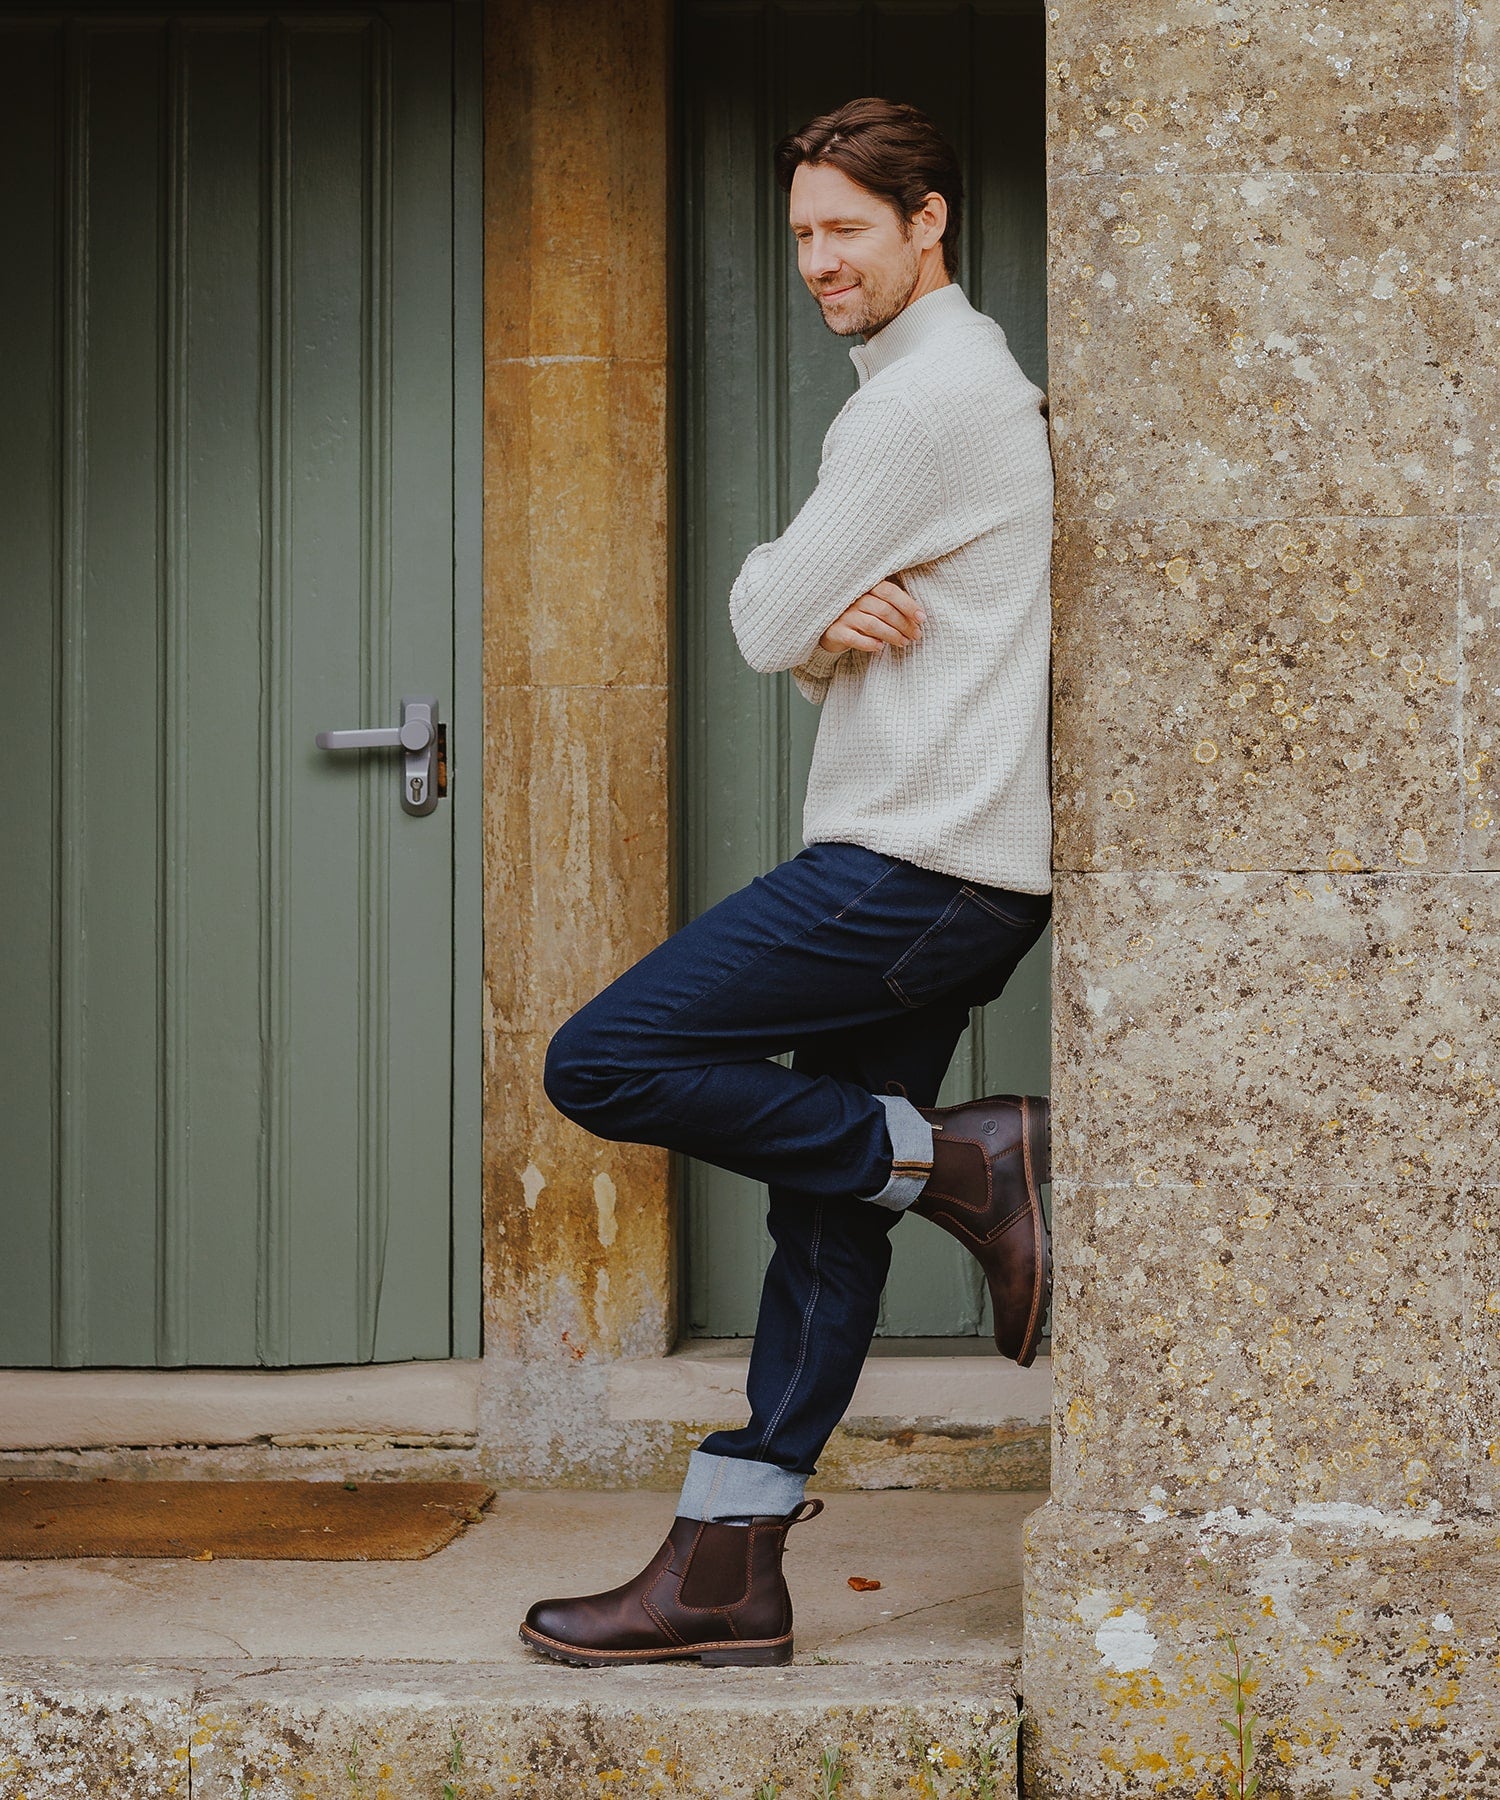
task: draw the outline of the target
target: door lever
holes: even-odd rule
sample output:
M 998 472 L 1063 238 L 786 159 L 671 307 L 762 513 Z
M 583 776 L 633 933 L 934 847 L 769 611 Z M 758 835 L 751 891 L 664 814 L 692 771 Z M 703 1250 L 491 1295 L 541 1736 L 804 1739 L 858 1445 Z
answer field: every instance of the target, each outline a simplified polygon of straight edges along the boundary
M 446 792 L 446 726 L 439 721 L 436 698 L 405 696 L 401 702 L 401 724 L 396 727 L 320 730 L 314 739 L 319 748 L 332 751 L 387 748 L 403 750 L 400 797 L 403 810 L 419 816 L 431 813 Z

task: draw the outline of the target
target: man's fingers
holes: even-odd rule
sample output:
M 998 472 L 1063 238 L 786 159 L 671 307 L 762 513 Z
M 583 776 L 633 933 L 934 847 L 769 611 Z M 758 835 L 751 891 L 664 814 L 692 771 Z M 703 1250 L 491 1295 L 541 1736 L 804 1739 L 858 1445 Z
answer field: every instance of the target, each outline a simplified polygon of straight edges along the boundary
M 888 646 L 903 648 L 918 640 L 925 615 L 917 604 L 896 583 L 886 580 L 860 597 L 829 627 L 820 641 L 826 649 L 853 649 L 878 653 Z
M 920 604 L 897 583 L 888 578 L 876 583 L 869 593 L 885 601 L 907 616 L 919 621 L 926 616 Z
M 873 640 L 866 640 L 863 635 L 840 620 L 828 628 L 820 642 L 821 646 L 833 652 L 841 654 L 846 650 L 868 648 L 873 645 Z
M 890 621 L 866 609 L 862 609 L 849 621 L 855 628 L 890 644 L 901 646 L 910 641 L 910 629 L 899 619 Z
M 919 620 L 902 612 L 889 602 L 870 593 L 855 604 L 859 612 L 866 618 L 882 620 L 900 633 L 904 640 L 915 641 L 919 631 Z
M 838 646 L 877 654 L 887 648 L 887 641 L 905 642 L 892 631 L 890 640 L 883 640 L 873 634 L 874 626 L 867 630 L 849 620 L 847 615 L 828 629 L 825 637 Z

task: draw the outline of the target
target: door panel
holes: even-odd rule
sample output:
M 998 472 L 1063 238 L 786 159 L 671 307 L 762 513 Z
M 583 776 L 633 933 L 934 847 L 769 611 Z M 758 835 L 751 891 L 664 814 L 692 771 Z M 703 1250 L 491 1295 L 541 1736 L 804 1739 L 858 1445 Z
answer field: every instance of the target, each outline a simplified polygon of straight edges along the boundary
M 453 1337 L 453 1268 L 477 1261 L 478 1244 L 455 1244 L 452 1230 L 453 798 L 420 819 L 399 809 L 394 759 L 315 750 L 318 728 L 395 722 L 401 694 L 438 694 L 460 762 L 454 713 L 454 8 L 411 4 L 298 13 L 91 14 L 4 25 L 0 105 L 9 141 L 0 171 L 18 255 L 0 277 L 13 356 L 0 371 L 0 477 L 26 500 L 8 519 L 0 653 L 40 753 L 40 786 L 0 798 L 9 934 L 0 962 L 0 1067 L 17 1102 L 0 1113 L 6 1235 L 19 1256 L 0 1264 L 0 1362 L 18 1364 L 336 1363 L 475 1353 L 472 1327 Z
M 178 306 L 172 388 L 184 410 L 172 423 L 178 454 L 171 478 L 182 497 L 167 553 L 173 607 L 164 632 L 170 660 L 166 743 L 193 742 L 195 721 L 212 719 L 229 755 L 205 746 L 184 774 L 168 763 L 174 837 L 190 850 L 173 859 L 166 946 L 179 965 L 165 972 L 177 1049 L 167 1069 L 163 1141 L 171 1160 L 161 1184 L 172 1210 L 162 1221 L 160 1248 L 170 1293 L 157 1324 L 162 1361 L 254 1362 L 259 1322 L 243 1274 L 258 1264 L 264 1225 L 258 1198 L 262 1105 L 260 1003 L 246 976 L 259 977 L 263 953 L 261 747 L 267 618 L 262 596 L 263 453 L 263 168 L 270 151 L 264 105 L 268 58 L 259 33 L 243 28 L 183 35 L 178 121 L 191 163 L 179 191 L 181 262 L 177 292 L 189 297 L 186 329 Z
M 683 915 L 690 918 L 801 847 L 801 803 L 818 717 L 785 676 L 761 677 L 742 664 L 727 619 L 727 592 L 747 550 L 781 531 L 813 487 L 825 428 L 856 384 L 845 341 L 827 333 L 798 275 L 770 154 L 777 137 L 858 93 L 880 93 L 921 105 L 950 136 L 964 161 L 968 199 L 960 278 L 972 302 L 1000 320 L 1025 371 L 1045 388 L 1044 23 L 1039 5 L 810 0 L 805 4 L 748 4 L 743 0 L 688 0 L 682 12 L 683 373 L 680 735 Z M 753 1183 L 694 1162 L 683 1163 L 687 1329 L 702 1336 L 750 1334 L 770 1242 L 763 1224 L 764 1192 Z M 1048 1091 L 1050 935 L 1022 965 L 1003 999 L 977 1016 L 954 1061 L 944 1100 L 987 1091 Z M 899 1230 L 879 1328 L 886 1335 L 984 1335 L 988 1303 L 976 1264 L 946 1235 L 912 1224 Z
M 50 1344 L 53 1293 L 52 1215 L 58 1164 L 54 1117 L 58 1055 L 54 921 L 59 889 L 53 830 L 59 795 L 54 745 L 57 697 L 54 643 L 58 627 L 56 490 L 61 470 L 55 358 L 49 353 L 0 357 L 0 416 L 5 422 L 0 550 L 7 581 L 0 599 L 0 652 L 15 743 L 33 748 L 22 794 L 12 780 L 0 784 L 4 852 L 0 858 L 0 1079 L 4 1093 L 0 1177 L 9 1242 L 0 1264 L 0 1314 L 19 1343 Z M 58 263 L 59 223 L 48 166 L 8 153 L 10 144 L 51 145 L 60 131 L 61 113 L 53 34 L 41 30 L 10 35 L 0 62 L 0 207 L 7 222 L 7 254 L 0 258 L 0 319 L 20 344 L 51 346 L 59 303 Z

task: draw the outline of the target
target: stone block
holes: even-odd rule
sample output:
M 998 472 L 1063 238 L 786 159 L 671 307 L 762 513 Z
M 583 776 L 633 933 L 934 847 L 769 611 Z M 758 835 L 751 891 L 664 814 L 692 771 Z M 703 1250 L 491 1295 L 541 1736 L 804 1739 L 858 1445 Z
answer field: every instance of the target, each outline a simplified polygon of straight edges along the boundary
M 487 696 L 485 837 L 487 982 L 486 1030 L 549 1031 L 668 935 L 667 781 L 668 695 L 663 688 L 492 688 Z
M 1051 191 L 1051 399 L 1060 513 L 1065 517 L 1198 518 L 1493 511 L 1500 401 L 1495 318 L 1497 204 L 1491 185 L 1469 177 L 1255 174 L 1243 176 L 1143 174 L 1054 180 Z
M 564 0 L 561 4 L 486 6 L 486 89 L 485 278 L 488 358 L 608 356 L 660 361 L 667 338 L 668 254 L 668 15 L 665 7 L 610 0 Z
M 102 1672 L 81 1661 L 10 1661 L 0 1669 L 0 1793 L 31 1800 L 185 1800 L 192 1790 L 193 1766 L 200 1747 L 196 1739 L 193 1675 L 175 1670 L 141 1671 L 107 1666 Z
M 1469 1414 L 1464 1353 L 1466 1228 L 1474 1202 L 1415 1182 L 1398 1190 L 1246 1183 L 1198 1188 L 1054 1187 L 1057 1229 L 1054 1498 L 1072 1506 L 1206 1510 L 1232 1505 L 1287 1513 L 1303 1502 L 1377 1506 L 1399 1515 L 1466 1506 Z
M 1381 1795 L 1398 1800 L 1493 1800 L 1500 1792 L 1500 1693 L 1494 1682 L 1500 1557 L 1491 1523 L 1392 1516 L 1373 1507 L 1305 1503 L 1287 1519 L 1233 1509 L 1177 1517 L 1153 1506 L 1134 1512 L 1082 1512 L 1051 1504 L 1032 1514 L 1026 1526 L 1027 1580 L 1024 1667 L 1026 1792 L 1033 1800 L 1122 1800 L 1131 1795 L 1186 1800 L 1239 1791 L 1225 1757 L 1233 1744 L 1219 1721 L 1233 1717 L 1237 1690 L 1254 1720 L 1252 1772 L 1267 1800 L 1326 1800 Z
M 667 935 L 665 757 L 667 694 L 659 688 L 491 688 L 487 733 L 485 1081 L 484 1149 L 487 1344 L 510 1360 L 486 1385 L 504 1384 L 502 1404 L 507 1455 L 544 1443 L 543 1467 L 557 1469 L 557 1436 L 572 1440 L 571 1469 L 585 1444 L 600 1470 L 619 1453 L 618 1434 L 592 1433 L 568 1410 L 581 1390 L 567 1376 L 580 1358 L 660 1354 L 668 1345 L 675 1312 L 675 1218 L 669 1195 L 667 1154 L 655 1147 L 602 1142 L 556 1113 L 542 1091 L 546 1044 L 558 1025 Z M 537 1358 L 537 1369 L 520 1380 L 515 1359 Z
M 1453 75 L 1457 26 L 1452 7 L 1433 0 L 1342 0 L 1336 10 L 1309 0 L 1239 0 L 1209 7 L 1200 0 L 1133 0 L 1105 3 L 1054 7 L 1049 42 L 1049 131 L 1054 171 L 1102 173 L 1175 168 L 1252 171 L 1299 168 L 1404 171 L 1458 167 Z
M 786 1800 L 808 1800 L 827 1791 L 818 1772 L 824 1755 L 843 1769 L 838 1792 L 871 1800 L 908 1790 L 933 1792 L 989 1792 L 997 1800 L 1014 1798 L 1016 1705 L 1009 1688 L 1011 1665 L 704 1671 L 669 1667 L 590 1671 L 387 1664 L 377 1669 L 333 1666 L 251 1674 L 203 1692 L 215 1722 L 196 1766 L 193 1792 L 201 1800 L 240 1800 L 244 1780 L 261 1800 L 338 1800 L 351 1793 L 436 1796 L 447 1779 L 460 1794 L 506 1794 L 529 1800 L 577 1800 L 585 1794 L 747 1800 L 769 1781 Z
M 675 1237 L 673 1209 L 661 1200 L 667 1192 L 668 1155 L 658 1147 L 601 1140 L 560 1115 L 549 1103 L 541 1086 L 547 1036 L 532 1032 L 496 1032 L 487 1061 L 484 1144 L 486 1263 L 493 1275 L 487 1306 L 486 1343 L 518 1355 L 534 1355 L 561 1377 L 584 1357 L 660 1355 L 669 1345 L 675 1311 Z M 531 1385 L 530 1398 L 540 1401 L 547 1383 L 539 1376 Z M 605 1431 L 592 1446 L 603 1455 Z
M 1103 518 L 1060 526 L 1055 547 L 1054 861 L 1064 869 L 1178 868 L 1307 869 L 1455 869 L 1463 866 L 1458 783 L 1460 700 L 1458 525 L 1442 519 L 1128 522 Z M 1496 627 L 1468 640 L 1483 652 L 1500 643 L 1500 591 L 1496 590 Z
M 1055 898 L 1054 1168 L 1059 1178 L 1136 1188 L 1289 1184 L 1398 1191 L 1412 1183 L 1453 1192 L 1500 1177 L 1494 1045 L 1500 1018 L 1500 889 L 1492 875 L 1397 875 L 1148 874 L 1061 876 Z
M 667 438 L 665 374 L 663 364 L 586 359 L 561 363 L 513 361 L 491 364 L 487 376 L 485 679 L 490 686 L 523 684 L 613 687 L 665 683 L 668 660 Z

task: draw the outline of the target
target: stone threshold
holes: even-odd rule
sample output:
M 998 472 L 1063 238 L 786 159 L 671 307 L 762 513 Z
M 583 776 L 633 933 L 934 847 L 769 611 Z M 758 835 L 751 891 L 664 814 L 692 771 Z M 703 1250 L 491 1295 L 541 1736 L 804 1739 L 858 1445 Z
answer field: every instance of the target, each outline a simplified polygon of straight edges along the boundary
M 377 1440 L 395 1446 L 467 1449 L 477 1444 L 482 1362 L 471 1360 L 303 1369 L 33 1369 L 0 1371 L 0 1453 L 269 1445 L 295 1447 Z M 968 1339 L 881 1339 L 872 1349 L 847 1416 L 850 1420 L 903 1419 L 945 1426 L 1042 1425 L 1051 1417 L 1050 1358 L 1043 1354 L 1027 1371 Z M 668 1355 L 613 1363 L 607 1373 L 608 1415 L 615 1421 L 648 1420 L 693 1424 L 743 1414 L 750 1344 L 746 1339 L 686 1340 Z
M 225 1446 L 258 1443 L 303 1443 L 355 1437 L 443 1447 L 465 1447 L 476 1442 L 482 1362 L 473 1360 L 301 1369 L 37 1369 L 0 1371 L 0 1451 L 86 1450 L 118 1447 Z
M 963 1352 L 955 1354 L 952 1339 L 882 1339 L 871 1349 L 845 1420 L 881 1419 L 932 1422 L 943 1426 L 1044 1425 L 1050 1420 L 1052 1389 L 1050 1356 L 1042 1355 L 1026 1370 L 990 1349 L 971 1349 L 965 1339 Z M 608 1371 L 608 1414 L 613 1421 L 656 1420 L 694 1423 L 744 1415 L 749 1356 L 748 1339 L 688 1340 L 665 1357 L 620 1361 Z
M 966 1792 L 1016 1800 L 1017 1660 L 844 1667 L 804 1662 L 773 1670 L 703 1670 L 693 1666 L 592 1671 L 476 1664 L 203 1661 L 170 1663 L 0 1662 L 0 1763 L 10 1791 L 31 1795 L 128 1793 L 131 1800 L 246 1800 L 345 1800 L 351 1795 L 508 1794 L 535 1800 L 576 1800 L 587 1794 L 750 1800 L 766 1788 L 787 1800 L 825 1791 L 819 1773 L 825 1756 L 841 1764 L 843 1800 L 886 1800 L 898 1793 Z

